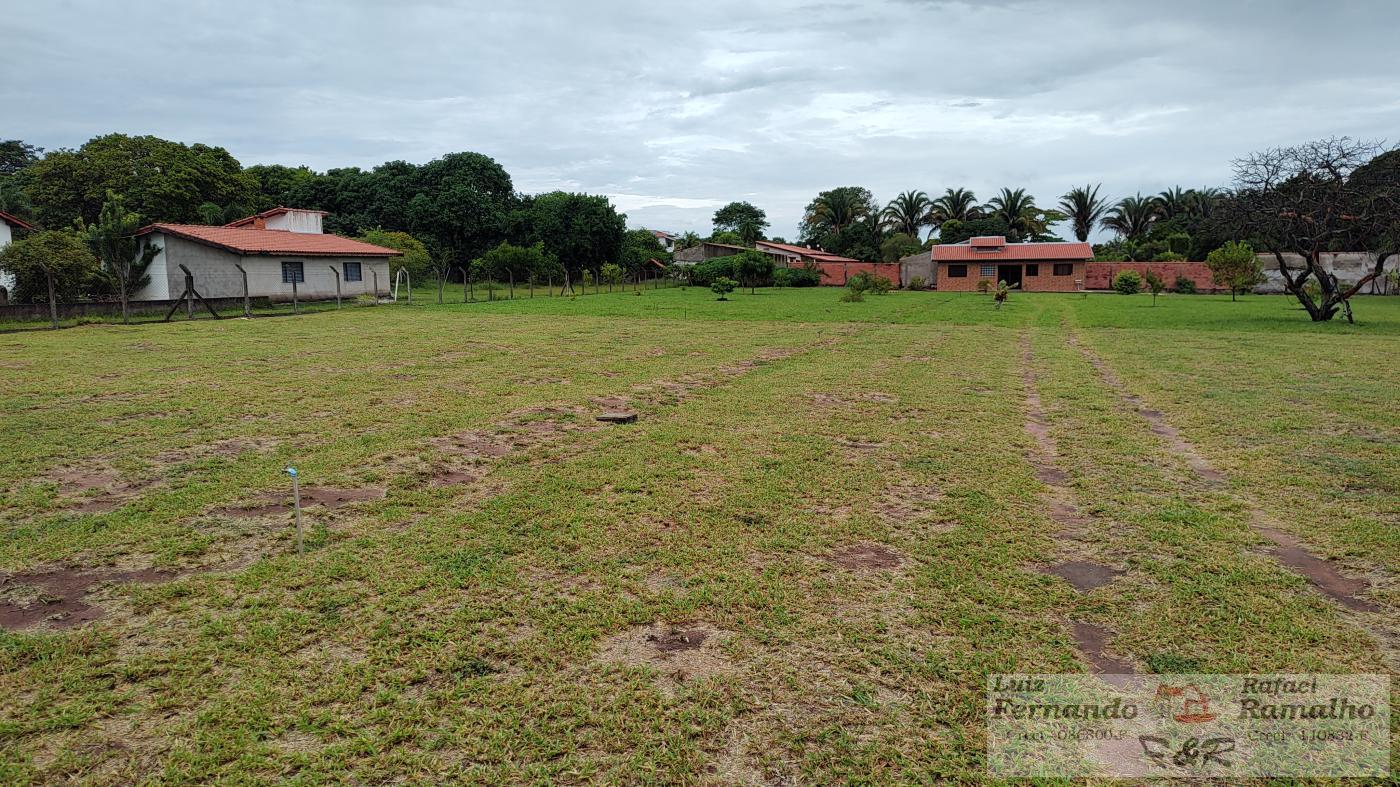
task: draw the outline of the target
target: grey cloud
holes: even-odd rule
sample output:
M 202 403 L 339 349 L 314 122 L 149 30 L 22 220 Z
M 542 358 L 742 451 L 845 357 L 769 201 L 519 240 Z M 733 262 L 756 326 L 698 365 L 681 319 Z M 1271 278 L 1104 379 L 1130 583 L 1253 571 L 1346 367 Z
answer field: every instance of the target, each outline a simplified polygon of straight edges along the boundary
M 706 232 L 713 203 L 746 198 L 768 210 L 776 233 L 793 237 L 802 208 L 817 190 L 847 183 L 869 186 L 882 200 L 908 188 L 970 187 L 986 198 L 1000 185 L 1026 186 L 1045 205 L 1074 183 L 1099 182 L 1114 195 L 1226 182 L 1231 157 L 1262 147 L 1334 133 L 1383 138 L 1400 126 L 1400 69 L 1390 38 L 1400 22 L 1395 2 L 1243 2 L 1188 0 L 1161 6 L 1118 2 L 738 2 L 730 0 L 688 5 L 602 0 L 586 3 L 331 2 L 244 6 L 159 0 L 134 4 L 74 0 L 10 3 L 0 35 L 2 134 L 51 148 L 77 145 L 99 132 L 120 131 L 223 145 L 246 163 L 369 167 L 393 158 L 424 161 L 454 150 L 477 150 L 501 160 L 523 189 L 566 188 L 618 195 L 633 224 Z

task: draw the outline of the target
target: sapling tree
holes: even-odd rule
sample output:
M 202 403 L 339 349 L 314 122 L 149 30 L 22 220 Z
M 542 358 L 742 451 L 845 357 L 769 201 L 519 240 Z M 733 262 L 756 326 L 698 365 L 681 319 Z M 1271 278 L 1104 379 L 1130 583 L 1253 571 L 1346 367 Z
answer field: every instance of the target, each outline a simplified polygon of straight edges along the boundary
M 717 300 L 722 301 L 728 300 L 726 296 L 735 290 L 739 282 L 727 277 L 721 276 L 712 280 L 710 289 L 718 296 Z
M 1238 292 L 1246 292 L 1265 280 L 1262 271 L 1262 267 L 1254 250 L 1248 243 L 1231 241 L 1207 254 L 1206 264 L 1212 274 L 1212 282 L 1218 286 L 1229 288 L 1233 302 Z
M 135 236 L 141 225 L 141 215 L 127 210 L 122 196 L 108 189 L 96 223 L 84 226 L 79 219 L 79 230 L 104 271 L 112 278 L 119 294 L 123 323 L 129 322 L 129 302 L 131 294 L 147 282 L 146 269 L 160 252 L 160 247 Z
M 1145 279 L 1147 285 L 1153 297 L 1152 305 L 1155 307 L 1156 300 L 1158 295 L 1165 290 L 1166 284 L 1162 278 L 1149 268 L 1146 272 Z

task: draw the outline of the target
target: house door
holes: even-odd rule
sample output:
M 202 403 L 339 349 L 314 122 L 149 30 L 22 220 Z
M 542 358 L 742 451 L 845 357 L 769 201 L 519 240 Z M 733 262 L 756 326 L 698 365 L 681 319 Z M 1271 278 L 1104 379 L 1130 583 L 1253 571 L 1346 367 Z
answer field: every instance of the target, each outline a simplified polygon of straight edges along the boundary
M 1010 287 L 1018 287 L 1022 282 L 1022 273 L 1023 267 L 1019 264 L 1003 264 L 998 266 L 998 282 L 1004 281 Z

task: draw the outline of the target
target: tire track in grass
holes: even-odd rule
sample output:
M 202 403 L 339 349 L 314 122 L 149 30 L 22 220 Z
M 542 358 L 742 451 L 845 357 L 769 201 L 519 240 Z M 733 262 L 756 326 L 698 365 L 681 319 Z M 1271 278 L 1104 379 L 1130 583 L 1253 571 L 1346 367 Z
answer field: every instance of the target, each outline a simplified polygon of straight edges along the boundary
M 1048 489 L 1041 495 L 1053 519 L 1059 527 L 1055 537 L 1060 543 L 1089 540 L 1091 519 L 1081 514 L 1077 506 L 1065 472 L 1057 466 L 1058 446 L 1049 429 L 1048 422 L 1038 390 L 1029 333 L 1021 337 L 1022 359 L 1021 365 L 1024 390 L 1025 430 L 1035 442 L 1036 454 L 1031 460 L 1038 478 Z M 1105 627 L 1085 621 L 1071 620 L 1071 634 L 1082 657 L 1096 674 L 1132 674 L 1136 672 L 1131 662 L 1108 654 L 1113 633 Z M 1043 570 L 1068 581 L 1078 592 L 1087 593 L 1113 582 L 1122 571 L 1089 560 L 1067 560 Z
M 1189 466 L 1196 477 L 1210 487 L 1219 489 L 1243 506 L 1248 513 L 1248 524 L 1253 531 L 1271 544 L 1267 551 L 1275 561 L 1299 575 L 1321 594 L 1353 613 L 1362 613 L 1353 617 L 1354 621 L 1380 643 L 1388 658 L 1394 663 L 1394 638 L 1384 633 L 1381 626 L 1372 625 L 1369 616 L 1385 612 L 1384 607 L 1363 596 L 1372 588 L 1368 580 L 1344 575 L 1334 563 L 1316 555 L 1301 541 L 1281 529 L 1246 492 L 1223 490 L 1229 479 L 1207 459 L 1169 422 L 1161 411 L 1145 406 L 1140 397 L 1130 391 L 1111 367 L 1071 331 L 1066 339 L 1095 370 L 1102 383 L 1147 424 L 1150 431 L 1162 439 Z

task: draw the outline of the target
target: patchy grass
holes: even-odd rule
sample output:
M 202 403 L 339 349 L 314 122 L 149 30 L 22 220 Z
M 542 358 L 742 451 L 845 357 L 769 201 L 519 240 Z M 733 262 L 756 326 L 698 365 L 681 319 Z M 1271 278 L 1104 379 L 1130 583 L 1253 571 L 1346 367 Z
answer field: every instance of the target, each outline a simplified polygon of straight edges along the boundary
M 0 639 L 0 781 L 604 781 L 982 781 L 984 679 L 994 671 L 1088 671 L 1084 631 L 1105 635 L 1102 654 L 1144 671 L 1392 670 L 1400 448 L 1394 356 L 1400 300 L 1363 299 L 1358 326 L 1307 324 L 1280 298 L 1167 298 L 1015 294 L 1001 311 L 986 296 L 899 292 L 845 305 L 833 289 L 737 291 L 727 303 L 694 288 L 568 298 L 348 310 L 290 319 L 82 328 L 6 336 L 0 408 L 0 570 L 32 575 L 63 566 L 100 614 L 80 627 L 43 619 Z M 1248 517 L 1256 507 L 1350 575 L 1368 579 L 1377 613 L 1345 610 L 1271 557 Z M 1227 478 L 1211 487 L 1102 378 L 1084 352 L 1092 352 Z M 319 500 L 306 510 L 307 553 L 295 555 L 283 468 L 291 463 Z M 1037 438 L 1025 430 L 1027 379 L 1038 396 L 1056 475 L 1036 466 Z M 31 611 L 44 589 L 0 584 L 0 603 Z M 594 415 L 622 408 L 640 414 L 633 425 L 598 424 Z

